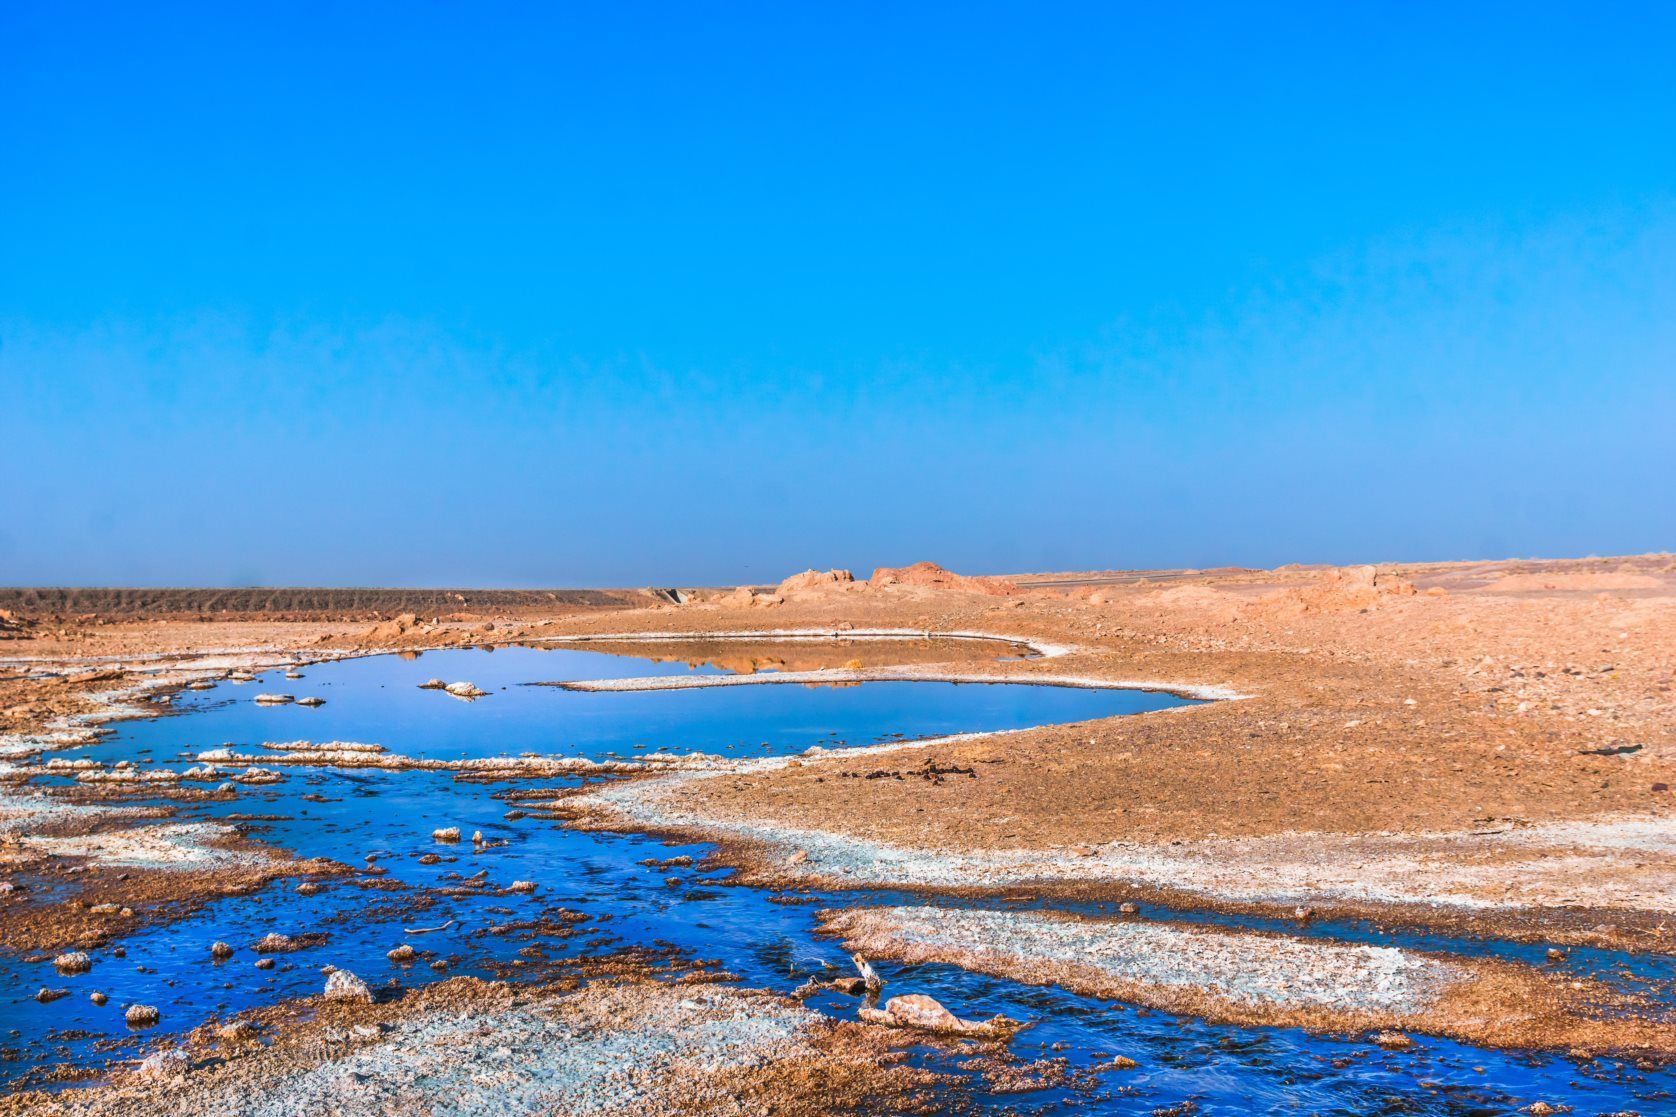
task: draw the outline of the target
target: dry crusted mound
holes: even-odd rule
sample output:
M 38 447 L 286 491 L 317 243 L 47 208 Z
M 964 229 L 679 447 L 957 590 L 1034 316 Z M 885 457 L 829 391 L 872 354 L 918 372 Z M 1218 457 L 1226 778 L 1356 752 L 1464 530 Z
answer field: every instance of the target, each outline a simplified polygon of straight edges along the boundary
M 1382 572 L 1372 565 L 1330 569 L 1323 572 L 1314 584 L 1300 588 L 1279 591 L 1259 599 L 1252 608 L 1255 613 L 1280 612 L 1346 612 L 1372 608 L 1384 601 L 1414 596 L 1417 592 L 1413 583 L 1388 572 Z
M 855 579 L 849 570 L 833 569 L 823 572 L 810 569 L 801 573 L 790 576 L 779 584 L 777 591 L 781 596 L 789 596 L 806 593 L 849 589 L 855 585 Z
M 419 619 L 414 613 L 403 613 L 390 620 L 377 624 L 363 634 L 363 639 L 374 643 L 392 641 L 405 635 L 419 627 Z
M 1023 593 L 1018 586 L 1002 578 L 965 576 L 953 573 L 932 562 L 921 562 L 899 568 L 881 567 L 875 570 L 868 583 L 876 589 L 894 586 L 907 586 L 985 594 L 995 596 L 1009 596 Z

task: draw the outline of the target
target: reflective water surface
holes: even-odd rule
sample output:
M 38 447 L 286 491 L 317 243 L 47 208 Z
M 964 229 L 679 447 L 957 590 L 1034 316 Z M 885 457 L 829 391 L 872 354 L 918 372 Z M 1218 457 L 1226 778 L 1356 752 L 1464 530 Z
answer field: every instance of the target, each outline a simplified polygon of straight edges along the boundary
M 413 984 L 459 973 L 515 977 L 542 962 L 634 946 L 670 949 L 715 962 L 750 985 L 789 991 L 843 956 L 837 943 L 814 935 L 814 911 L 844 904 L 925 901 L 881 892 L 786 896 L 730 883 L 728 872 L 699 867 L 705 846 L 669 846 L 647 837 L 578 833 L 537 817 L 511 818 L 498 793 L 521 785 L 461 783 L 441 773 L 285 768 L 282 784 L 245 790 L 236 801 L 181 806 L 184 816 L 271 815 L 251 832 L 301 855 L 384 869 L 375 889 L 334 881 L 316 896 L 299 896 L 288 881 L 121 940 L 127 957 L 97 949 L 92 973 L 67 979 L 1 951 L 7 1082 L 46 1062 L 102 1060 L 136 1043 L 113 1006 L 138 1000 L 161 1008 L 164 1023 L 143 1038 L 196 1026 L 210 1016 L 320 991 L 322 964 L 347 966 L 371 983 Z M 85 755 L 171 764 L 224 743 L 252 752 L 262 741 L 344 740 L 380 743 L 395 753 L 442 758 L 533 753 L 625 758 L 658 748 L 748 756 L 1137 713 L 1183 703 L 1168 695 L 1013 684 L 873 683 L 847 687 L 753 686 L 643 693 L 577 693 L 526 682 L 724 671 L 722 666 L 563 649 L 502 648 L 377 657 L 310 666 L 294 681 L 272 671 L 252 683 L 181 694 L 178 715 L 124 724 Z M 940 966 L 881 966 L 892 992 L 927 991 L 964 1016 L 1003 1014 L 1033 1022 L 1012 1044 L 1020 1057 L 1060 1056 L 1080 1068 L 1123 1053 L 1141 1066 L 1103 1074 L 1090 1092 L 1055 1088 L 982 1100 L 999 1110 L 1137 1112 L 1190 1104 L 1192 1113 L 1511 1114 L 1537 1100 L 1582 1112 L 1676 1113 L 1676 1076 L 1615 1061 L 1499 1052 L 1421 1038 L 1410 1051 L 1383 1051 L 1359 1038 L 1313 1036 L 1297 1030 L 1228 1028 Z M 1383 935 L 1364 927 L 1324 924 L 1308 933 L 1540 960 L 1543 947 Z M 1670 962 L 1573 950 L 1567 966 L 1664 983 L 1672 979 Z M 326 932 L 327 940 L 258 971 L 249 945 L 266 933 Z M 490 695 L 469 703 L 417 686 L 428 678 L 472 681 Z M 437 846 L 430 833 L 442 825 L 482 831 L 494 847 Z M 256 692 L 324 697 L 320 708 L 256 706 Z M 854 999 L 822 994 L 808 1003 L 825 1012 L 853 1014 Z M 384 953 L 404 941 L 427 953 L 416 964 L 389 963 Z M 68 986 L 75 995 L 44 1006 L 30 997 L 41 985 Z M 220 938 L 240 949 L 228 962 L 211 963 L 207 945 Z M 539 883 L 533 896 L 493 891 L 515 879 Z M 113 1005 L 95 1009 L 85 995 L 95 987 L 110 993 Z M 459 886 L 481 870 L 490 888 Z M 403 928 L 443 926 L 450 930 L 411 936 Z M 953 1067 L 929 1050 L 919 1057 L 949 1070 Z

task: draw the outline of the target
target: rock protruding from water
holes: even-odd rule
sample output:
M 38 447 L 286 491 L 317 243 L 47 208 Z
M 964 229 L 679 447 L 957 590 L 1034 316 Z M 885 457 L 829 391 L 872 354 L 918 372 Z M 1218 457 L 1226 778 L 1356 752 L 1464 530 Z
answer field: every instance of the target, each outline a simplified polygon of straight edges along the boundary
M 434 677 L 419 685 L 418 689 L 437 690 L 442 690 L 446 688 L 447 684 L 439 678 Z
M 325 985 L 324 998 L 328 1001 L 371 1004 L 374 998 L 370 987 L 360 978 L 348 970 L 336 969 L 328 977 Z
M 447 685 L 442 689 L 447 693 L 458 698 L 474 699 L 485 696 L 489 693 L 480 689 L 469 681 L 458 681 Z
M 91 957 L 84 951 L 74 951 L 61 954 L 52 959 L 54 967 L 59 973 L 68 975 L 87 973 L 91 968 Z
M 141 1004 L 131 1004 L 126 1009 L 124 1013 L 125 1022 L 132 1027 L 151 1027 L 159 1023 L 161 1016 L 159 1010 L 152 1006 Z
M 1020 1024 L 1000 1015 L 983 1022 L 964 1020 L 956 1016 L 929 995 L 908 994 L 890 998 L 883 1009 L 864 1007 L 859 1010 L 859 1017 L 868 1022 L 937 1033 L 982 1036 L 1003 1036 L 1017 1030 Z

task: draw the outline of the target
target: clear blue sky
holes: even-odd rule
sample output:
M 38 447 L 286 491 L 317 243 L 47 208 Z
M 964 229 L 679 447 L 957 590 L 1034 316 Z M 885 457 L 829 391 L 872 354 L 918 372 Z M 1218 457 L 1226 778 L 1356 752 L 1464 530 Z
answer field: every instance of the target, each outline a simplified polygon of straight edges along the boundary
M 11 1 L 0 16 L 0 583 L 597 585 L 768 580 L 800 567 L 935 561 L 975 571 L 1616 553 L 1676 548 L 1676 5 L 1662 4 L 1121 5 L 1115 4 L 82 5 Z

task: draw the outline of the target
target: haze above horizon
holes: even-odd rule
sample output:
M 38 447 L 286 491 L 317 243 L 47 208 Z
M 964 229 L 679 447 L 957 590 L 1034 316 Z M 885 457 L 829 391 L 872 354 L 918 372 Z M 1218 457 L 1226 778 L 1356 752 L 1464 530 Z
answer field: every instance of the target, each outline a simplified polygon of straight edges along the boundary
M 1662 5 L 1201 5 L 1169 11 L 1102 5 L 611 6 L 469 12 L 378 4 L 262 9 L 13 4 L 0 11 L 0 267 L 0 585 L 615 586 L 767 582 L 808 566 L 866 569 L 929 559 L 968 573 L 1611 554 L 1676 550 L 1676 66 L 1676 9 Z

